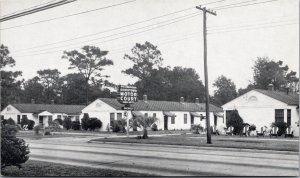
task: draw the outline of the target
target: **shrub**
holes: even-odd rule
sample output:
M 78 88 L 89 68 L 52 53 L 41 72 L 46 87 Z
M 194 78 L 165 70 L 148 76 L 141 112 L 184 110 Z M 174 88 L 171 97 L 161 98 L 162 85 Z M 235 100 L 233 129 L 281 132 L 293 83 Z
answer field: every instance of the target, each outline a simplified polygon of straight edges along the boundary
M 60 118 L 58 118 L 53 121 L 57 122 L 59 125 L 63 125 L 63 120 Z
M 194 134 L 200 134 L 199 131 L 201 132 L 205 129 L 199 124 L 194 124 L 193 126 L 192 124 L 192 129 Z
M 249 131 L 255 131 L 256 129 L 256 127 L 253 123 L 251 126 L 250 124 Z
M 73 121 L 72 124 L 72 129 L 75 130 L 80 130 L 80 122 L 78 121 Z
M 9 118 L 6 123 L 7 124 L 12 125 L 16 125 L 15 121 L 11 118 Z
M 108 123 L 106 127 L 107 132 L 110 132 L 110 127 Z
M 51 130 L 49 128 L 45 128 L 44 136 L 45 135 L 51 135 Z
M 118 124 L 117 120 L 115 120 L 112 122 L 111 129 L 113 132 L 119 132 L 121 130 Z
M 40 125 L 36 125 L 33 129 L 35 134 L 38 135 L 40 130 L 41 130 L 41 126 Z
M 227 127 L 233 126 L 231 127 L 235 128 L 233 130 L 233 134 L 238 134 L 242 133 L 244 125 L 243 124 L 243 120 L 240 116 L 237 110 L 233 110 L 229 115 L 229 119 L 227 119 L 226 123 Z
M 102 127 L 102 123 L 99 119 L 95 118 L 90 118 L 90 121 L 89 126 L 90 130 L 94 131 L 96 128 L 101 128 Z
M 28 128 L 27 126 L 28 130 L 32 130 L 35 124 L 36 123 L 32 120 L 28 120 Z
M 2 129 L 1 130 L 1 169 L 2 169 L 8 166 L 16 166 L 21 169 L 21 164 L 26 162 L 29 158 L 28 154 L 30 153 L 29 150 L 28 145 L 25 145 L 25 141 L 23 139 L 17 138 L 16 139 L 16 134 L 17 130 L 15 126 L 11 125 L 1 125 Z
M 270 126 L 274 127 L 278 127 L 278 131 L 277 132 L 278 136 L 280 136 L 286 133 L 287 125 L 287 123 L 285 122 L 275 122 Z M 275 132 L 274 134 L 276 134 Z
M 1 124 L 6 125 L 7 124 L 7 120 L 3 118 L 1 118 Z
M 157 125 L 155 123 L 151 126 L 151 130 L 154 131 L 158 131 Z
M 25 125 L 28 125 L 29 119 L 28 121 L 27 115 L 24 115 L 24 117 L 23 115 L 20 123 L 21 124 L 21 128 L 24 128 Z
M 49 124 L 50 125 L 46 128 L 50 129 L 51 132 L 56 131 L 60 131 L 61 129 L 61 128 L 58 122 L 56 121 L 50 121 Z
M 68 130 L 72 127 L 72 122 L 70 117 L 66 117 L 65 119 L 64 117 L 63 123 L 63 127 Z
M 83 130 L 88 130 L 90 126 L 90 119 L 88 114 L 86 113 L 84 113 L 84 115 L 82 119 L 81 120 L 81 125 Z

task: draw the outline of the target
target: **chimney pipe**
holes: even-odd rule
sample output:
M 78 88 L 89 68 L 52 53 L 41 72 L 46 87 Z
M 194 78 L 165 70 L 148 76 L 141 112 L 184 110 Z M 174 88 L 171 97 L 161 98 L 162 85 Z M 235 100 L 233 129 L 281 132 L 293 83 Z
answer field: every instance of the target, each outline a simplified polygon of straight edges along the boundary
M 146 102 L 147 102 L 147 95 L 143 95 L 143 101 Z
M 195 98 L 195 103 L 199 104 L 200 103 L 199 98 Z
M 180 102 L 183 103 L 184 103 L 184 97 L 180 97 Z
M 274 91 L 274 87 L 273 84 L 269 84 L 268 86 L 268 90 L 273 91 Z
M 51 104 L 55 104 L 53 99 L 52 101 L 51 99 Z
M 31 104 L 35 104 L 35 100 L 33 99 L 31 99 Z

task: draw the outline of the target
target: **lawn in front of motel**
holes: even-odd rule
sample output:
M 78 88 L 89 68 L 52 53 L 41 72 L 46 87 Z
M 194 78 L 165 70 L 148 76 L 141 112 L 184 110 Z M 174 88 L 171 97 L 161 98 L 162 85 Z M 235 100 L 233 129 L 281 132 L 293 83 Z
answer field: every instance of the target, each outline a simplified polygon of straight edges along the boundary
M 233 148 L 250 149 L 267 150 L 284 151 L 288 151 L 299 152 L 299 143 L 298 138 L 294 138 L 272 137 L 273 138 L 267 137 L 252 137 L 230 136 L 222 136 L 212 135 L 212 144 L 206 144 L 206 134 L 181 134 L 179 135 L 173 135 L 151 136 L 147 139 L 140 139 L 136 137 L 116 137 L 110 138 L 108 137 L 96 139 L 91 140 L 91 142 L 108 142 L 131 143 L 151 144 L 174 145 L 192 146 L 207 147 L 214 147 Z
M 123 176 L 130 177 L 142 177 L 149 176 L 151 175 L 123 171 L 107 169 L 95 168 L 78 166 L 68 165 L 56 163 L 41 161 L 31 160 L 29 160 L 21 166 L 24 166 L 20 169 L 16 167 L 12 166 L 1 169 L 1 175 L 5 176 L 20 177 L 37 177 L 35 176 L 41 177 L 48 176 L 46 177 L 57 176 L 72 176 L 76 177 L 81 176 L 93 176 L 97 175 L 97 177 L 125 177 Z

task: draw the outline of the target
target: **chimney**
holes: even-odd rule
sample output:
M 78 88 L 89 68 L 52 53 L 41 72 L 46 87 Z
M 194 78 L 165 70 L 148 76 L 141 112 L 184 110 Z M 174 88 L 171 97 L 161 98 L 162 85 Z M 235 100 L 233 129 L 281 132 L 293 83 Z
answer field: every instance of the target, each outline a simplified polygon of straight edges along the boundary
M 269 84 L 268 86 L 268 90 L 273 91 L 274 91 L 274 87 L 273 84 Z
M 52 101 L 51 99 L 51 104 L 55 104 L 53 99 Z
M 195 103 L 197 104 L 201 103 L 199 101 L 199 98 L 195 98 Z
M 180 103 L 184 103 L 184 97 L 180 97 Z
M 31 104 L 35 104 L 35 100 L 33 99 L 31 99 Z
M 143 95 L 143 101 L 146 102 L 147 102 L 147 95 Z

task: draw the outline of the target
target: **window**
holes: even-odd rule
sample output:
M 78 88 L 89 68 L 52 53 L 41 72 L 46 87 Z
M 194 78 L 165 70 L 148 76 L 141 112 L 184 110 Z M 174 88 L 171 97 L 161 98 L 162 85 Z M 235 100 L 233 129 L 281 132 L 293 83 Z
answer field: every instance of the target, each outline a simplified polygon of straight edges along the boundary
M 291 109 L 287 109 L 287 125 L 288 127 L 291 126 Z
M 217 126 L 217 117 L 218 116 L 214 115 L 214 125 Z
M 22 119 L 26 119 L 27 117 L 27 115 L 22 115 Z
M 113 125 L 113 121 L 115 120 L 115 113 L 110 113 L 110 125 Z
M 184 114 L 184 124 L 187 124 L 187 114 Z
M 171 118 L 171 124 L 175 124 L 175 117 L 173 115 Z
M 153 113 L 153 117 L 156 118 L 156 113 Z
M 117 113 L 117 119 L 122 119 L 122 113 Z
M 75 120 L 78 121 L 79 121 L 79 116 L 75 116 Z
M 4 120 L 4 115 L 1 115 L 1 120 Z
M 275 109 L 275 122 L 284 122 L 284 110 L 282 109 Z
M 147 117 L 148 117 L 148 113 L 144 113 L 144 116 Z
M 57 115 L 57 118 L 60 119 L 63 117 L 61 115 Z
M 48 117 L 48 122 L 52 122 L 53 117 L 51 116 Z
M 7 107 L 7 111 L 10 111 L 11 109 L 11 107 Z
M 20 124 L 20 117 L 22 116 L 18 115 L 17 116 L 17 124 Z

